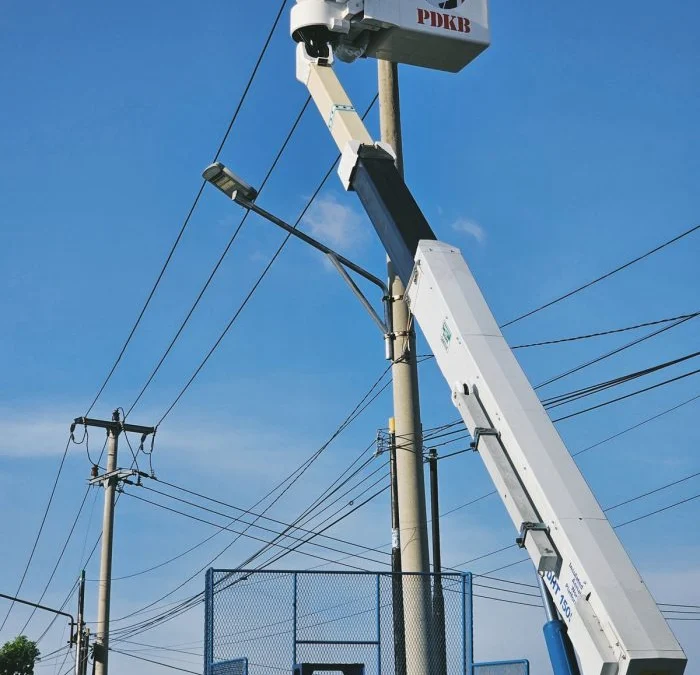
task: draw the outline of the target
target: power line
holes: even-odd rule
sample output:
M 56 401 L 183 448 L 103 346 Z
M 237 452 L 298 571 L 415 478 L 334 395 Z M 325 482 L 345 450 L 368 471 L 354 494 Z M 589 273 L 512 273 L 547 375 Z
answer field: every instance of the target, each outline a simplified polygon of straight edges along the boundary
M 324 527 L 324 531 L 328 529 L 341 520 L 342 520 L 350 515 L 380 494 L 388 488 L 382 488 L 382 489 L 373 495 L 368 499 L 364 502 L 357 506 L 351 511 L 345 514 L 341 517 L 339 518 L 330 525 L 325 528 Z M 187 603 L 198 602 L 200 598 L 201 600 L 202 594 L 203 593 L 199 593 L 199 594 L 190 598 L 184 603 L 183 604 L 183 611 L 185 611 L 194 605 L 189 604 L 191 605 L 188 607 L 184 607 Z M 267 548 L 268 547 L 263 547 L 263 549 L 262 549 L 248 558 L 245 562 L 238 566 L 241 567 L 246 566 L 251 561 Z M 275 561 L 270 561 L 263 563 L 263 565 L 259 568 L 270 566 L 268 565 Z M 210 565 L 207 565 L 196 573 L 191 577 L 189 578 L 191 579 L 204 569 Z M 302 542 L 301 542 L 293 549 L 291 550 L 295 550 L 304 543 Z M 342 507 L 339 511 L 337 511 L 335 515 L 341 511 L 341 510 L 346 507 Z M 172 617 L 172 613 L 166 613 L 166 615 L 170 614 Z M 348 469 L 345 469 L 347 470 L 346 471 L 342 473 L 347 473 Z M 329 562 L 337 562 L 335 561 L 326 561 Z M 178 609 L 173 611 L 178 612 Z M 167 615 L 165 619 L 166 621 L 167 619 Z M 158 618 L 157 618 L 153 620 L 158 620 Z M 355 556 L 350 556 L 353 557 Z
M 147 490 L 182 503 L 219 516 L 228 517 L 230 515 L 207 507 L 143 485 L 142 487 Z M 185 492 L 237 511 L 244 511 L 242 509 L 218 500 L 213 499 L 177 486 L 172 486 Z M 351 541 L 328 535 L 324 535 L 324 539 L 352 546 L 366 550 L 373 550 L 373 549 Z M 259 518 L 289 528 L 289 524 L 282 521 L 265 516 L 260 515 Z M 278 531 L 258 525 L 254 525 L 256 529 L 278 534 Z M 299 527 L 293 527 L 294 530 L 306 534 L 312 533 L 310 530 Z M 338 549 L 333 548 L 326 546 L 322 546 L 338 552 Z M 259 515 L 251 512 L 250 515 Z M 250 524 L 244 521 L 244 524 Z
M 388 486 L 381 489 L 366 500 L 360 504 L 355 506 L 352 510 L 339 518 L 319 532 L 313 532 L 307 541 L 301 541 L 294 547 L 286 551 L 273 560 L 267 561 L 258 567 L 262 569 L 269 566 L 273 562 L 287 554 L 294 551 L 312 538 L 333 526 L 353 513 L 364 506 L 367 503 L 371 501 L 388 488 Z M 239 565 L 239 567 L 245 567 L 253 560 L 260 555 L 260 553 L 270 546 L 266 546 L 252 555 Z M 200 593 L 188 599 L 188 602 L 195 601 L 202 597 L 202 593 Z M 190 580 L 194 578 L 198 574 L 212 564 L 210 563 L 191 576 Z M 343 506 L 330 517 L 334 517 L 347 506 Z M 278 545 L 279 537 L 271 542 L 275 545 Z M 366 490 L 356 497 L 355 500 L 366 493 L 369 490 Z M 332 562 L 336 563 L 337 561 L 326 559 L 326 563 Z M 370 490 L 376 483 L 369 487 Z M 358 557 L 354 555 L 349 556 L 350 557 Z M 373 560 L 372 562 L 378 562 Z
M 621 436 L 663 416 L 681 408 L 699 399 L 700 399 L 700 394 L 698 394 L 674 406 L 652 416 L 647 418 L 604 439 L 586 447 L 572 454 L 573 457 L 583 454 Z
M 64 543 L 58 558 L 50 575 L 37 602 L 41 603 L 46 594 L 66 551 L 67 547 L 74 532 L 87 499 L 89 492 L 89 487 L 85 494 L 73 522 L 68 535 Z M 35 613 L 37 608 L 35 607 L 31 612 L 20 632 L 20 634 L 24 634 Z
M 292 235 L 288 232 L 271 258 L 226 326 L 185 385 L 178 394 L 173 402 L 161 417 L 156 426 L 160 426 L 192 384 L 223 340 L 251 299 L 288 242 Z M 335 160 L 295 221 L 292 229 L 297 229 L 306 214 L 330 176 L 339 158 Z M 373 107 L 377 99 L 376 94 L 363 116 L 363 120 Z
M 157 424 L 158 427 L 169 414 L 187 390 L 223 339 L 228 331 L 250 299 L 289 239 L 291 235 L 288 234 L 285 238 L 260 276 L 218 339 L 173 402 L 165 412 Z M 318 186 L 296 220 L 294 227 L 297 227 L 329 178 L 339 159 L 339 155 L 331 165 Z M 300 472 L 285 489 L 282 494 L 288 490 L 294 482 L 299 479 L 310 465 L 327 446 L 323 446 L 310 460 L 304 468 L 300 467 Z M 364 113 L 363 119 L 368 115 L 376 102 L 376 94 Z M 222 554 L 237 540 L 235 540 L 218 555 Z M 379 382 L 389 370 L 388 367 L 380 378 Z M 271 503 L 266 510 L 271 508 Z M 279 500 L 280 494 L 275 501 Z M 268 494 L 261 501 L 267 498 Z
M 388 366 L 365 394 L 359 402 L 324 444 L 318 449 L 293 472 L 273 488 L 252 507 L 254 509 L 281 488 L 284 488 L 264 510 L 263 514 L 267 512 L 301 477 L 327 448 L 353 421 L 359 417 L 384 389 L 384 387 L 375 392 L 389 371 L 391 366 Z M 197 571 L 177 587 L 155 601 L 141 609 L 117 620 L 123 620 L 153 606 L 171 595 L 212 564 L 238 540 L 237 536 L 202 568 Z M 235 523 L 237 519 L 233 519 L 229 524 Z M 248 525 L 245 531 L 253 525 Z
M 246 210 L 240 221 L 191 307 L 171 341 L 137 396 L 125 414 L 124 419 L 129 415 L 147 390 L 185 328 L 224 260 L 247 220 L 251 212 Z M 262 192 L 274 171 L 293 136 L 312 98 L 307 97 L 284 141 L 273 161 L 258 190 L 259 195 Z
M 605 390 L 660 371 L 698 357 L 700 353 L 699 351 L 634 372 L 576 390 L 542 400 L 542 405 L 549 410 L 553 408 L 558 407 L 600 392 Z
M 530 348 L 579 341 L 626 332 L 646 327 L 678 321 L 682 319 L 690 319 L 699 316 L 700 312 L 694 312 L 694 313 L 677 316 L 669 318 L 646 322 L 626 327 L 597 332 L 571 337 L 562 338 L 512 346 L 511 350 Z
M 64 601 L 59 608 L 60 611 L 63 611 L 72 598 L 78 588 L 79 582 L 76 578 L 69 592 Z M 35 642 L 39 644 L 53 626 L 56 620 L 58 620 L 59 615 L 57 613 L 47 627 Z
M 152 618 L 141 625 L 122 628 L 117 633 L 122 637 L 130 637 L 150 629 L 165 622 L 173 619 L 191 609 L 203 601 L 203 594 L 201 592 L 180 604 L 180 607 L 165 613 L 161 616 Z M 351 511 L 345 514 L 324 529 L 328 529 L 347 517 L 371 501 L 379 495 L 387 490 L 389 486 L 386 486 L 358 505 Z M 299 548 L 305 542 L 301 542 L 294 547 L 285 547 L 278 544 L 276 545 L 284 549 L 289 548 L 288 553 L 292 552 Z M 301 551 L 304 555 L 324 559 L 320 556 Z M 326 562 L 336 563 L 337 561 L 326 559 Z M 264 566 L 267 566 L 275 561 L 274 560 Z M 364 568 L 355 568 L 362 570 Z
M 30 553 L 18 586 L 14 594 L 15 596 L 19 596 L 34 556 L 47 519 L 48 515 L 64 465 L 71 442 L 72 442 L 72 432 L 69 437 L 59 465 L 58 471 L 54 480 L 47 504 L 44 511 L 41 522 Z M 0 631 L 2 631 L 8 619 L 15 604 L 13 599 L 0 627 Z
M 192 204 L 151 290 L 116 359 L 85 414 L 86 418 L 102 394 L 122 359 L 166 271 L 190 221 L 198 205 L 206 183 L 203 179 Z M 213 162 L 217 161 L 222 151 L 236 121 L 252 85 L 283 12 L 287 0 L 283 0 L 260 53 L 224 135 L 215 154 Z
M 607 273 L 534 309 L 527 312 L 509 321 L 500 327 L 505 328 L 556 304 L 606 279 L 661 250 L 691 234 L 700 228 L 700 224 L 691 228 L 645 253 L 629 261 Z
M 614 530 L 633 523 L 641 521 L 658 514 L 688 503 L 696 499 L 700 498 L 700 493 L 691 497 L 679 501 L 667 506 L 647 513 L 630 520 L 612 526 Z M 530 560 L 529 557 L 494 569 L 484 573 L 487 575 L 522 563 Z
M 584 369 L 592 365 L 599 363 L 608 358 L 659 335 L 680 325 L 696 317 L 691 315 L 689 318 L 684 318 L 680 319 L 663 328 L 654 331 L 612 350 L 549 379 L 533 387 L 536 390 L 560 380 Z
M 700 471 L 692 474 L 665 485 L 642 494 L 630 499 L 628 499 L 612 506 L 606 508 L 605 511 L 608 512 L 629 504 L 643 498 L 645 498 L 651 495 L 685 482 L 700 475 Z
M 182 672 L 191 673 L 195 675 L 201 675 L 200 671 L 195 671 L 168 664 L 141 656 L 125 651 L 118 650 L 112 647 L 108 647 L 110 651 L 135 659 Z
M 508 602 L 509 601 L 501 598 L 493 598 L 489 596 L 482 596 L 488 599 L 504 602 Z M 503 580 L 495 578 L 497 579 L 494 580 L 500 581 L 506 583 L 518 583 L 516 582 L 511 582 L 507 580 Z M 503 567 L 498 569 L 503 569 L 519 563 L 520 561 L 517 562 Z M 500 590 L 504 592 L 514 592 L 512 591 L 508 591 L 508 589 L 499 589 L 495 588 L 492 590 Z M 477 575 L 477 576 L 489 578 L 494 578 L 492 577 L 488 577 L 489 572 L 485 575 Z M 289 550 L 284 552 L 278 557 L 282 557 L 283 555 L 287 555 L 290 551 Z M 295 549 L 302 545 L 303 542 L 298 544 L 295 548 Z M 674 485 L 678 483 L 680 481 L 677 481 L 669 485 Z M 649 515 L 653 515 L 653 512 L 652 514 L 648 514 L 643 517 L 649 517 Z M 660 488 L 652 492 L 656 492 L 663 488 Z M 685 503 L 685 501 L 690 501 L 688 500 L 684 500 L 683 502 L 679 502 L 679 504 L 681 503 Z M 273 560 L 266 564 L 270 564 L 275 561 L 274 560 Z M 665 511 L 667 508 L 671 508 L 676 505 L 672 505 L 671 507 L 666 507 Z M 528 604 L 526 603 L 517 603 L 520 604 Z M 618 526 L 621 526 L 625 524 L 622 524 Z M 339 562 L 337 561 L 332 561 L 335 562 Z M 614 508 L 616 507 L 612 507 L 610 508 Z M 667 487 L 669 486 L 664 486 Z M 514 602 L 516 601 L 511 601 Z
M 618 503 L 602 510 L 606 513 L 662 491 L 678 485 L 694 478 L 700 475 L 700 471 L 673 481 L 659 487 Z M 509 545 L 481 555 L 456 565 L 456 567 L 445 569 L 457 569 L 482 559 L 516 548 L 516 544 L 509 544 Z M 660 509 L 661 510 L 642 516 L 645 518 L 691 500 L 697 498 L 697 496 L 687 500 L 681 501 L 674 505 Z M 639 519 L 634 519 L 626 523 L 622 523 L 614 526 L 615 529 Z M 494 490 L 491 494 L 497 494 Z
M 614 526 L 615 529 L 643 520 L 652 516 L 658 514 L 700 498 L 700 493 L 693 496 L 682 500 L 675 503 L 643 515 L 624 522 Z
M 695 370 L 661 382 L 656 384 L 630 393 L 607 401 L 553 420 L 551 421 L 554 423 L 569 419 L 615 403 L 667 385 L 683 379 L 700 373 L 700 369 Z
M 271 541 L 248 533 L 244 531 L 233 530 L 227 526 L 219 524 L 173 508 L 145 498 L 141 497 L 129 492 L 123 493 L 130 497 L 192 520 L 243 536 L 250 539 L 268 544 Z M 334 562 L 332 560 L 313 553 L 301 552 L 305 555 L 323 560 L 327 562 Z M 329 548 L 336 552 L 345 553 L 347 552 L 318 544 L 316 545 L 325 548 Z M 291 550 L 290 548 L 279 544 L 271 544 L 284 549 Z M 351 565 L 344 565 L 353 569 L 364 569 Z M 270 531 L 269 529 L 256 526 L 259 529 Z M 299 539 L 295 537 L 289 537 L 298 541 Z M 185 500 L 176 500 L 180 502 Z M 205 510 L 204 507 L 199 507 Z

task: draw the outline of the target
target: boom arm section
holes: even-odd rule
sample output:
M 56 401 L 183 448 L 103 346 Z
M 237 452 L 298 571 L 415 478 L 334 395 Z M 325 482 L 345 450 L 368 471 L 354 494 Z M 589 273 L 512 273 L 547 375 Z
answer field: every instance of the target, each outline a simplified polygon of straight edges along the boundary
M 406 297 L 449 386 L 453 400 L 519 533 L 516 541 L 531 556 L 567 628 L 585 675 L 683 675 L 686 657 L 570 455 L 503 336 L 459 249 L 438 241 L 396 168 L 391 148 L 373 142 L 332 69 L 332 49 L 322 58 L 310 58 L 303 44 L 297 46 L 297 77 L 306 84 L 342 154 L 339 173 L 345 188 L 356 192 L 407 289 Z

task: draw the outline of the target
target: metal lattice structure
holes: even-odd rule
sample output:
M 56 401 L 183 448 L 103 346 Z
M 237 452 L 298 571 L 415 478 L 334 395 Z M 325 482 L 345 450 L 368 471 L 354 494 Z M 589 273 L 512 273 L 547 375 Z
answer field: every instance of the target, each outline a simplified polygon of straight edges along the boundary
M 529 662 L 526 660 L 519 660 L 517 661 L 507 661 L 484 663 L 474 664 L 473 669 L 473 675 L 529 675 Z
M 444 641 L 438 631 L 428 637 L 431 671 L 445 675 L 471 675 L 473 664 L 472 611 L 472 582 L 470 574 L 425 575 L 335 571 L 329 572 L 232 570 L 209 570 L 206 577 L 204 675 L 229 675 L 230 671 L 220 669 L 234 660 L 247 659 L 249 675 L 277 675 L 284 670 L 289 674 L 296 663 L 363 663 L 366 675 L 403 675 L 405 671 L 405 655 L 419 638 L 410 626 L 394 631 L 396 609 L 402 617 L 402 608 L 392 600 L 397 597 L 407 603 L 417 594 L 429 594 L 437 615 L 444 618 Z

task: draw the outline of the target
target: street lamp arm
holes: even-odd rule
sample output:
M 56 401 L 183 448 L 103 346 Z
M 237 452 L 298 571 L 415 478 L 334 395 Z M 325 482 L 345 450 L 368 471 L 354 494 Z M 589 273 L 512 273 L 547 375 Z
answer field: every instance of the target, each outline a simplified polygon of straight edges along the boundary
M 384 295 L 388 295 L 389 291 L 385 283 L 379 278 L 337 252 L 297 228 L 292 226 L 253 202 L 247 199 L 238 191 L 233 198 L 240 206 L 252 211 L 286 231 L 293 236 L 305 242 L 320 251 L 335 258 L 345 267 L 351 270 L 371 283 L 382 289 Z
M 16 603 L 25 605 L 66 617 L 70 620 L 71 628 L 71 644 L 73 640 L 73 629 L 76 624 L 72 615 L 66 612 L 35 603 L 12 596 L 0 593 L 0 598 L 8 599 Z

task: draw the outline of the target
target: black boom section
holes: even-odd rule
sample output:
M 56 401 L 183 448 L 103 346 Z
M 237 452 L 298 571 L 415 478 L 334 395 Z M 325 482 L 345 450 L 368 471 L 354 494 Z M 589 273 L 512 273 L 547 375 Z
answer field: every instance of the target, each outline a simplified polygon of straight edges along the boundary
M 391 156 L 381 149 L 364 145 L 360 150 L 359 157 L 351 182 L 352 189 L 356 192 L 362 204 L 381 240 L 401 280 L 407 285 L 414 266 L 414 258 L 419 240 L 436 240 L 435 235 L 397 169 Z

